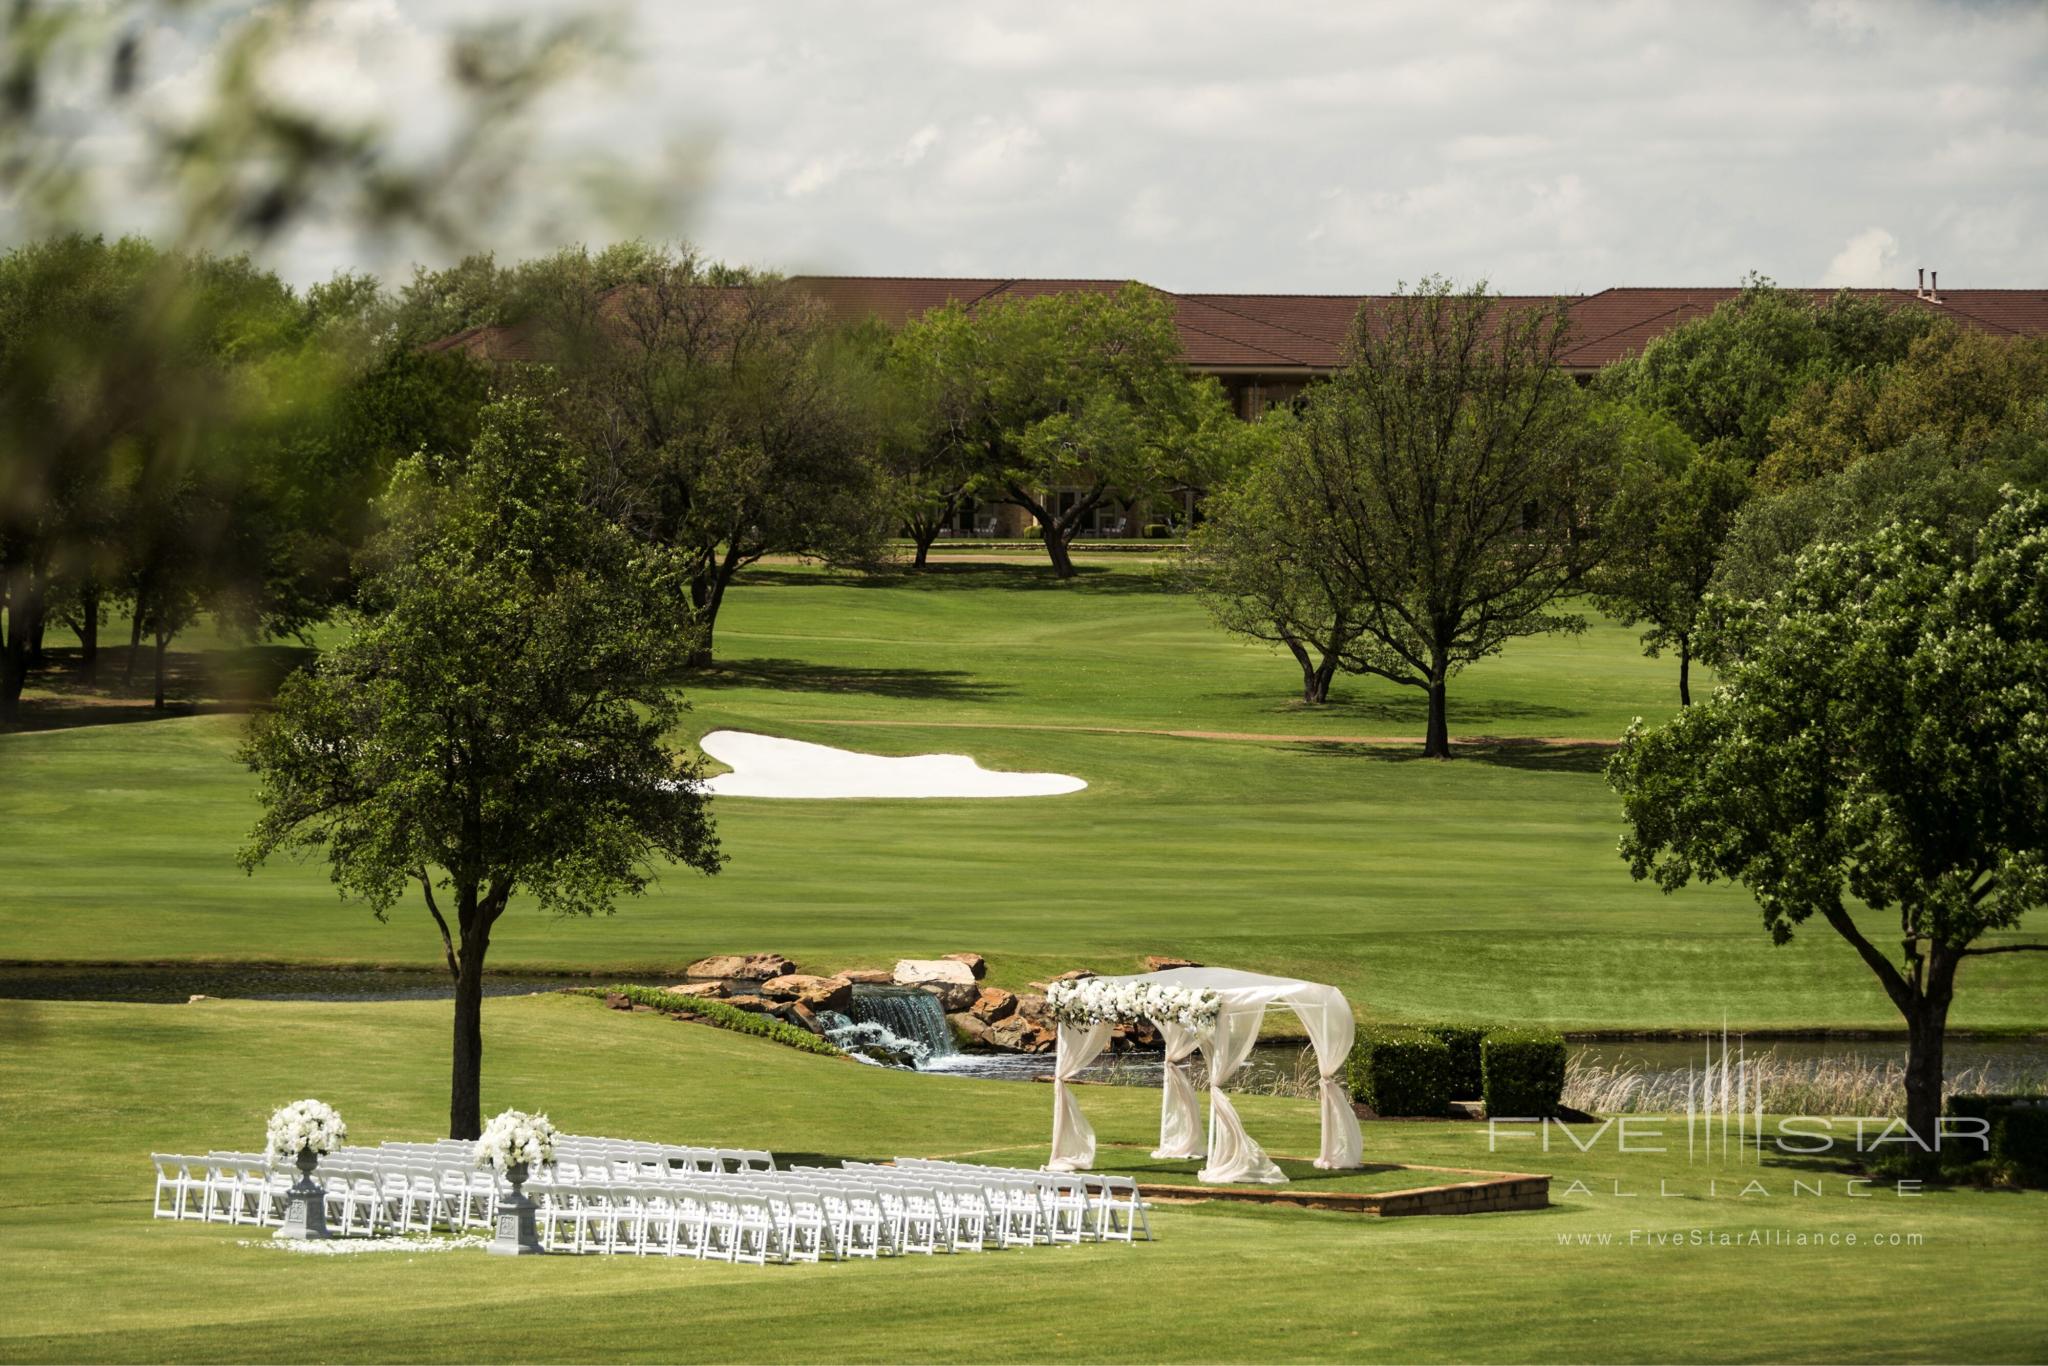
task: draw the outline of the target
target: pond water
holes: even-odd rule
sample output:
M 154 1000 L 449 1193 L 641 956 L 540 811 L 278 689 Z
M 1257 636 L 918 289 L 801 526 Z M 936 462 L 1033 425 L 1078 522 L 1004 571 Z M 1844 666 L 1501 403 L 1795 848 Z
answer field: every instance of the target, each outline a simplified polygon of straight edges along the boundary
M 170 968 L 112 967 L 0 967 L 0 999 L 88 1000 L 157 1003 L 182 1003 L 195 994 L 231 999 L 344 1001 L 442 1000 L 452 997 L 452 980 L 445 970 L 330 969 L 251 965 L 181 966 Z M 598 985 L 607 979 L 554 974 L 485 975 L 485 995 L 518 995 L 570 986 Z

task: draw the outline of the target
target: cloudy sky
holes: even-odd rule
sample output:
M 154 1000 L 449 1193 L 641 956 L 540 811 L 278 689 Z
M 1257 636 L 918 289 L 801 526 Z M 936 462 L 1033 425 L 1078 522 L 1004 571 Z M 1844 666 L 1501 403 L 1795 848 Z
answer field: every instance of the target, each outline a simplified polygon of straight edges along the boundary
M 1910 285 L 1916 265 L 1938 268 L 1946 286 L 2048 285 L 2048 5 L 2028 4 L 1572 3 L 1466 0 L 1455 5 L 1151 2 L 1027 3 L 644 0 L 617 12 L 630 58 L 554 101 L 525 176 L 537 190 L 560 158 L 602 149 L 644 175 L 672 175 L 678 147 L 709 147 L 702 192 L 656 228 L 720 256 L 784 269 L 848 273 L 1139 277 L 1168 288 L 1359 292 L 1435 271 L 1513 291 L 1582 291 L 1613 284 L 1728 283 L 1755 269 L 1786 283 Z M 302 56 L 295 80 L 401 122 L 414 116 L 440 32 L 479 6 L 474 0 L 331 0 L 322 43 Z M 287 245 L 280 264 L 300 279 L 359 262 L 345 234 L 315 231 Z

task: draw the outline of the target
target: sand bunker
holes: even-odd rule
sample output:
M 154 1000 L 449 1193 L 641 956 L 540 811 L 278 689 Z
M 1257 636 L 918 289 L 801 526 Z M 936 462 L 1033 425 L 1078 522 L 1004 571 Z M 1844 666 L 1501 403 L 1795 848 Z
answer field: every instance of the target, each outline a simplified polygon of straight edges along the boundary
M 707 780 L 704 787 L 716 795 L 805 799 L 866 798 L 976 798 L 1044 796 L 1070 793 L 1086 788 L 1085 780 L 1064 774 L 992 771 L 981 768 L 972 757 L 953 753 L 895 757 L 854 752 L 823 745 L 723 729 L 705 735 L 699 742 L 703 752 L 734 770 Z

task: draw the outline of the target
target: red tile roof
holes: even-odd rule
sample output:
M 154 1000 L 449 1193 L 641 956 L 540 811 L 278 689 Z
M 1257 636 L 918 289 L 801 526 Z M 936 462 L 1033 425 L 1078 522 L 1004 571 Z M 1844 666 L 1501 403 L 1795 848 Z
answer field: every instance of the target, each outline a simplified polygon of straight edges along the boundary
M 1350 325 L 1362 306 L 1391 296 L 1188 293 L 1172 295 L 1181 342 L 1190 364 L 1197 369 L 1327 370 L 1339 367 Z M 1740 292 L 1739 286 L 1615 288 L 1584 296 L 1567 296 L 1573 331 L 1563 360 L 1573 368 L 1597 368 L 1639 351 L 1651 340 L 1682 323 L 1704 315 Z M 875 316 L 892 327 L 950 300 L 969 306 L 997 296 L 1027 297 L 1073 289 L 1112 290 L 1126 282 L 811 276 L 795 280 L 843 318 Z M 1858 289 L 1850 293 L 1882 297 L 1900 306 L 1928 309 L 1980 329 L 2006 335 L 2048 335 L 2048 290 L 1945 290 L 1934 303 L 1905 290 Z M 1509 302 L 1543 303 L 1545 296 L 1513 296 Z M 1836 291 L 1803 290 L 1819 302 Z
M 1391 296 L 1218 293 L 1170 294 L 1182 348 L 1193 369 L 1254 372 L 1325 371 L 1339 367 L 1351 324 L 1363 305 L 1387 302 Z M 821 276 L 799 276 L 791 282 L 847 321 L 874 318 L 893 328 L 951 301 L 970 307 L 997 298 L 1027 298 L 1073 291 L 1111 292 L 1131 282 L 1119 280 Z M 1567 298 L 1573 331 L 1562 360 L 1573 369 L 1595 369 L 1641 351 L 1650 341 L 1684 322 L 1703 316 L 1741 291 L 1734 287 L 1623 287 Z M 1927 309 L 1971 327 L 2002 335 L 2048 336 L 2048 289 L 1967 289 L 1942 291 L 1937 303 L 1908 290 L 1860 289 L 1849 292 L 1882 298 L 1896 306 Z M 473 328 L 433 344 L 433 349 L 463 348 L 492 361 L 536 359 L 531 328 L 512 326 Z M 1542 304 L 1546 296 L 1510 296 L 1508 303 Z M 1836 291 L 1811 289 L 1802 291 L 1820 302 Z

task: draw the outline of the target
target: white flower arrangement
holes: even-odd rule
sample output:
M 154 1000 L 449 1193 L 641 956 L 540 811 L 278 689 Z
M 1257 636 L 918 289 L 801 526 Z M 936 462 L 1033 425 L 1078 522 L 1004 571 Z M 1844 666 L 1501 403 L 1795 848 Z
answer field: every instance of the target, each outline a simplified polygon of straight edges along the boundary
M 474 1147 L 474 1164 L 479 1167 L 491 1167 L 502 1173 L 514 1166 L 525 1165 L 530 1169 L 553 1162 L 557 1132 L 545 1114 L 533 1115 L 509 1108 L 490 1120 Z
M 1220 997 L 1212 990 L 1161 983 L 1121 982 L 1090 978 L 1052 982 L 1047 991 L 1048 1007 L 1057 1022 L 1073 1024 L 1126 1023 L 1149 1020 L 1159 1024 L 1172 1024 L 1199 1032 L 1212 1029 L 1220 1009 Z
M 341 1145 L 347 1135 L 347 1125 L 335 1110 L 317 1099 L 309 1098 L 278 1108 L 269 1119 L 265 1150 L 271 1158 L 287 1161 L 295 1161 L 301 1152 L 308 1151 L 324 1155 Z

